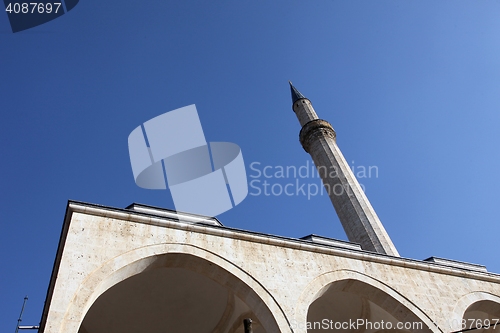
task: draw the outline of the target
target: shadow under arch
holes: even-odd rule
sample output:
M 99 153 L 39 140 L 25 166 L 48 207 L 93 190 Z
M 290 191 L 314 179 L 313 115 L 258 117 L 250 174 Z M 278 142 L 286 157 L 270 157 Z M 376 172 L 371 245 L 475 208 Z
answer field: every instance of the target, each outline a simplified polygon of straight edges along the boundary
M 500 333 L 500 297 L 486 292 L 476 291 L 462 296 L 457 302 L 453 311 L 452 319 L 448 324 L 450 331 L 458 331 L 463 329 L 478 328 L 472 331 L 474 333 Z M 485 329 L 479 327 L 492 325 L 492 327 Z
M 240 328 L 233 320 L 250 317 L 256 322 L 257 328 L 256 332 L 290 332 L 288 323 L 281 309 L 269 292 L 250 275 L 234 264 L 215 254 L 192 245 L 175 243 L 149 246 L 133 250 L 112 259 L 91 273 L 80 286 L 65 314 L 59 333 L 66 332 L 95 333 L 96 320 L 107 306 L 114 304 L 117 308 L 115 314 L 131 313 L 127 309 L 119 307 L 125 300 L 134 305 L 134 298 L 141 297 L 141 293 L 150 293 L 157 304 L 162 304 L 164 310 L 171 310 L 177 308 L 190 312 L 188 303 L 179 303 L 174 306 L 162 303 L 159 298 L 171 298 L 182 302 L 182 293 L 191 300 L 195 294 L 201 296 L 193 302 L 200 301 L 203 308 L 218 318 L 203 316 L 189 319 L 193 321 L 203 321 L 205 326 L 211 332 L 238 332 Z M 137 292 L 132 291 L 146 285 L 154 286 L 153 290 Z M 86 323 L 93 328 L 87 330 L 83 324 L 88 315 L 94 317 L 93 324 L 90 320 Z M 130 291 L 133 297 L 128 299 L 122 296 Z M 168 291 L 158 288 L 158 284 L 163 285 Z M 176 315 L 180 317 L 185 314 L 179 310 Z M 94 304 L 101 311 L 92 311 Z M 193 310 L 191 316 L 201 312 Z M 121 302 L 116 302 L 116 297 L 120 297 Z M 170 314 L 174 319 L 175 315 Z
M 301 332 L 306 332 L 306 327 L 310 328 L 307 332 L 326 331 L 330 330 L 361 333 L 366 332 L 372 333 L 385 331 L 391 324 L 391 332 L 442 332 L 424 312 L 408 299 L 384 283 L 366 275 L 352 270 L 339 270 L 322 274 L 309 283 L 301 294 L 296 306 L 294 323 Z M 354 325 L 347 327 L 333 327 L 334 323 L 361 319 L 365 320 L 365 325 Z M 331 320 L 330 324 L 311 329 L 318 320 Z M 380 325 L 381 320 L 392 323 L 385 326 Z M 369 326 L 366 322 L 378 323 L 380 324 Z M 398 322 L 407 326 L 396 327 Z M 335 312 L 332 317 L 331 308 Z

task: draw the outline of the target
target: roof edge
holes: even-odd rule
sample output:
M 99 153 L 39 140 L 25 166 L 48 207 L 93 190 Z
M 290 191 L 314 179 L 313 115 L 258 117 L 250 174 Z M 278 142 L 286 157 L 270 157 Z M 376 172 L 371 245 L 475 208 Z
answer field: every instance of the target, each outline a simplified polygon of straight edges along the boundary
M 74 201 L 69 201 L 69 213 L 75 212 L 118 219 L 179 229 L 225 237 L 233 238 L 265 244 L 285 247 L 307 251 L 316 252 L 367 261 L 445 274 L 467 278 L 471 278 L 498 283 L 500 282 L 500 274 L 489 272 L 482 272 L 464 268 L 452 267 L 438 263 L 430 262 L 414 259 L 398 257 L 363 250 L 351 249 L 310 242 L 310 241 L 232 228 L 225 226 L 218 226 L 214 225 L 186 223 L 181 221 L 175 221 L 167 217 L 153 216 L 149 214 L 123 209 Z

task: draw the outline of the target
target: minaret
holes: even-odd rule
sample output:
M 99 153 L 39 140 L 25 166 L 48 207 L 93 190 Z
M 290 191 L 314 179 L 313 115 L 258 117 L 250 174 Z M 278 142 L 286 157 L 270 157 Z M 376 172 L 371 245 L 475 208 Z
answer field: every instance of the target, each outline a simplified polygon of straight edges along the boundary
M 399 256 L 395 247 L 346 161 L 336 143 L 336 133 L 328 121 L 319 119 L 309 99 L 305 98 L 289 81 L 291 90 L 293 109 L 302 127 L 299 137 L 304 150 L 310 154 L 314 162 L 325 187 L 350 242 L 360 243 L 362 249 L 394 256 Z

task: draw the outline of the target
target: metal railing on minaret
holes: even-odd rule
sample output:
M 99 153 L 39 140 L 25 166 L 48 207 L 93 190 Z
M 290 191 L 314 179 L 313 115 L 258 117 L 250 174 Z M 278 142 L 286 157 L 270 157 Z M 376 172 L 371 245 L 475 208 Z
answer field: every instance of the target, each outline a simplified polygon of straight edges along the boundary
M 319 119 L 309 99 L 305 98 L 289 81 L 292 95 L 292 107 L 302 127 L 299 137 L 304 150 L 310 154 L 314 162 L 328 194 L 350 242 L 359 243 L 364 250 L 395 256 L 399 256 L 398 252 L 354 175 L 336 143 L 336 133 L 328 121 Z

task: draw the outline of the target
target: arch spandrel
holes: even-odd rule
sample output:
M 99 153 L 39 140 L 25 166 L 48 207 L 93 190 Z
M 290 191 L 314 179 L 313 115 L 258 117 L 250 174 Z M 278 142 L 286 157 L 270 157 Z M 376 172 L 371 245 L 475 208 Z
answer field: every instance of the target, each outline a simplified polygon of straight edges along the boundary
M 495 326 L 488 329 L 478 329 L 471 332 L 484 333 L 496 333 L 500 332 L 500 297 L 490 293 L 481 291 L 476 291 L 467 294 L 461 297 L 456 304 L 449 322 L 447 323 L 450 328 L 450 331 L 457 331 L 463 328 L 464 323 L 466 329 L 469 328 L 480 327 L 484 325 L 486 319 L 489 324 Z
M 457 302 L 453 310 L 452 319 L 458 320 L 462 319 L 467 309 L 472 305 L 480 301 L 490 301 L 495 303 L 500 304 L 500 297 L 490 293 L 481 291 L 476 291 L 467 294 L 461 297 Z
M 423 323 L 421 332 L 426 332 L 443 333 L 425 313 L 405 297 L 384 283 L 366 275 L 352 270 L 339 270 L 325 273 L 317 277 L 306 286 L 302 292 L 295 308 L 295 314 L 294 323 L 299 330 L 296 331 L 306 333 L 306 329 L 299 329 L 305 326 L 308 320 L 308 312 L 312 304 L 326 294 L 333 291 L 342 292 L 363 296 L 359 301 L 361 305 L 364 300 L 368 300 L 377 306 L 371 308 L 380 308 L 392 314 L 398 321 L 418 321 Z M 365 303 L 365 306 L 359 309 L 360 315 L 367 312 Z M 391 330 L 394 332 L 409 332 L 413 330 Z M 341 298 L 343 294 L 337 294 L 337 297 Z M 380 331 L 374 328 L 373 332 Z
M 144 247 L 130 251 L 112 259 L 88 275 L 75 294 L 66 312 L 59 331 L 60 333 L 77 332 L 87 313 L 96 300 L 108 290 L 129 278 L 165 265 L 170 265 L 169 267 L 181 267 L 202 274 L 215 281 L 222 278 L 221 284 L 231 289 L 233 293 L 251 307 L 268 333 L 275 332 L 291 332 L 288 321 L 283 312 L 270 293 L 257 281 L 250 275 L 234 264 L 215 254 L 194 245 L 178 244 L 161 244 Z M 190 258 L 197 262 L 183 260 L 179 257 Z M 211 270 L 206 267 L 217 267 Z

